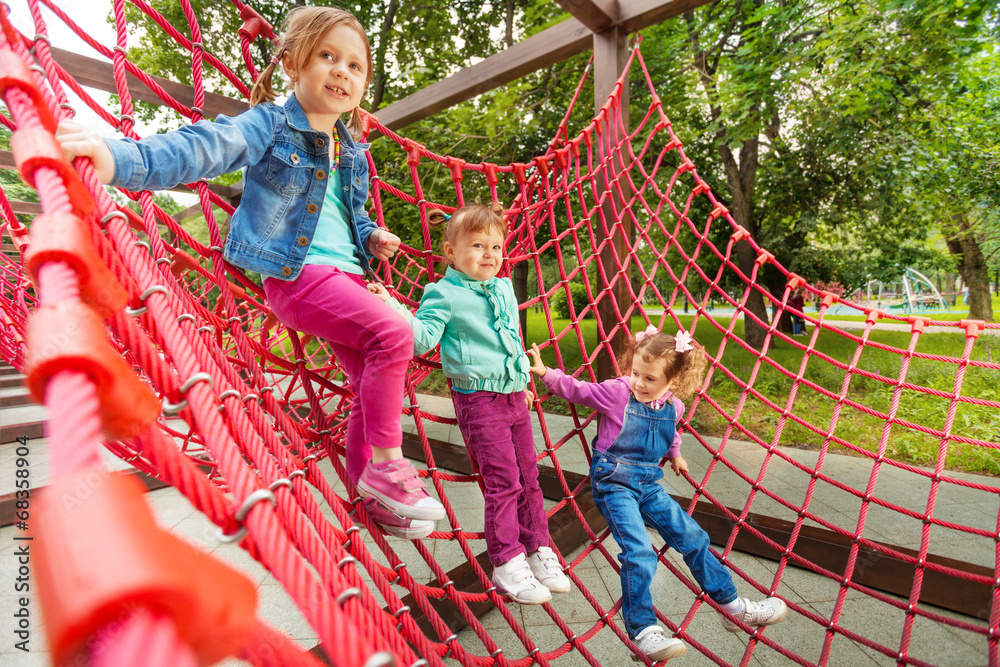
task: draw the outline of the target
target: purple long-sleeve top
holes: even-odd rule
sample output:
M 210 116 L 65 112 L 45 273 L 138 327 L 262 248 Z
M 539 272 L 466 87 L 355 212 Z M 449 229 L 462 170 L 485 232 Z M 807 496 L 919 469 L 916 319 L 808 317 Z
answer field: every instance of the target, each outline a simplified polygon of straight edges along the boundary
M 609 448 L 621 431 L 626 407 L 631 394 L 629 378 L 621 377 L 597 383 L 584 382 L 567 375 L 559 369 L 547 368 L 545 375 L 541 378 L 547 388 L 554 394 L 568 401 L 586 406 L 603 414 L 598 430 L 598 436 L 594 445 L 595 451 L 604 452 Z M 679 430 L 675 430 L 675 436 L 667 454 L 667 458 L 674 458 L 680 455 L 681 436 Z M 678 424 L 686 408 L 678 397 L 671 396 Z

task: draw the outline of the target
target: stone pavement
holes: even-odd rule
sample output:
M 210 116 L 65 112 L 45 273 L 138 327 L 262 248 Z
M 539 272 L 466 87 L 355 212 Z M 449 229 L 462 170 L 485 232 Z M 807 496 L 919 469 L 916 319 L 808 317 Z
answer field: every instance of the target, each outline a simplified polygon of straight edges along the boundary
M 313 647 L 319 640 L 276 580 L 237 546 L 218 544 L 215 527 L 174 490 L 167 488 L 148 493 L 149 501 L 161 525 L 240 568 L 257 583 L 260 602 L 258 615 L 305 647 Z M 38 609 L 32 601 L 31 653 L 14 649 L 13 616 L 18 596 L 12 588 L 17 568 L 13 526 L 0 529 L 0 662 L 5 667 L 24 667 L 49 664 Z M 980 667 L 989 664 L 986 636 L 917 618 L 907 654 L 926 663 L 948 667 Z M 898 609 L 854 591 L 848 591 L 840 625 L 896 651 L 900 645 L 905 615 Z M 999 495 L 950 484 L 940 486 L 934 516 L 994 533 L 997 525 Z M 840 589 L 833 581 L 803 569 L 788 566 L 781 577 L 776 594 L 828 619 Z M 699 608 L 687 628 L 688 634 L 729 664 L 741 664 L 749 636 L 724 631 L 715 613 L 706 603 Z M 997 552 L 995 540 L 935 526 L 931 531 L 931 552 L 993 569 Z M 819 663 L 826 628 L 792 611 L 787 620 L 767 630 L 764 636 L 793 651 L 810 664 Z M 928 480 L 897 468 L 882 466 L 875 492 L 876 497 L 918 512 L 925 511 L 930 487 Z M 872 504 L 868 513 L 864 536 L 910 548 L 919 548 L 921 521 Z M 576 574 L 605 610 L 620 596 L 619 578 L 603 554 L 594 551 L 575 567 Z M 809 508 L 833 524 L 854 531 L 861 504 L 857 498 L 828 484 L 819 483 Z M 696 602 L 690 590 L 661 566 L 653 586 L 654 603 L 671 621 L 680 622 Z M 798 507 L 803 501 L 810 476 L 777 456 L 771 456 L 763 484 Z M 543 651 L 553 650 L 567 640 L 543 608 L 511 605 L 509 609 Z M 482 498 L 477 485 L 448 483 L 445 488 L 464 530 L 483 530 Z M 838 667 L 896 665 L 895 659 L 836 635 L 827 665 Z M 578 590 L 554 598 L 551 607 L 578 636 L 590 631 L 599 617 Z M 844 484 L 864 490 L 872 471 L 870 460 L 831 453 L 822 470 Z M 706 491 L 730 507 L 743 508 L 749 488 L 731 469 L 719 464 L 707 482 Z M 608 627 L 589 638 L 584 646 L 604 665 L 630 664 L 628 651 Z M 733 467 L 754 478 L 758 475 L 766 453 L 751 443 L 728 441 L 723 454 Z M 496 609 L 480 620 L 510 660 L 528 654 Z M 777 562 L 733 551 L 731 564 L 767 589 L 774 582 Z M 430 582 L 434 577 L 410 542 L 388 538 L 417 581 Z M 687 434 L 683 451 L 695 480 L 702 481 L 712 455 Z M 429 551 L 446 571 L 466 561 L 455 543 L 447 540 L 428 540 Z M 568 443 L 556 453 L 562 468 L 585 474 L 588 466 L 580 439 Z M 48 475 L 44 439 L 31 442 L 32 483 L 37 489 Z M 0 445 L 0 496 L 12 490 L 13 445 Z M 759 493 L 750 511 L 793 521 L 796 514 Z M 758 643 L 747 665 L 794 665 L 773 649 Z M 570 417 L 545 416 L 553 441 L 557 441 L 573 427 Z M 421 395 L 421 407 L 435 414 L 452 415 L 450 400 Z M 427 423 L 429 437 L 461 443 L 457 427 Z M 717 664 L 689 644 L 688 654 L 673 663 L 687 667 Z M 780 452 L 808 466 L 815 466 L 818 452 L 786 448 Z M 460 631 L 458 640 L 474 654 L 487 653 L 471 629 Z M 691 489 L 685 480 L 670 476 L 665 482 L 670 492 L 690 497 Z M 954 478 L 1000 489 L 1000 479 L 955 473 Z M 984 628 L 987 621 L 930 607 L 933 612 Z M 587 664 L 575 650 L 549 664 L 561 667 Z M 742 596 L 762 597 L 747 580 L 733 576 Z M 684 564 L 670 551 L 668 558 L 689 577 Z M 612 558 L 617 554 L 617 547 L 609 537 L 604 544 Z M 328 461 L 322 462 L 328 480 L 336 480 Z M 369 536 L 365 542 L 374 554 L 378 549 Z M 123 464 L 108 454 L 108 462 L 120 468 Z M 659 548 L 663 541 L 651 532 L 651 539 Z M 720 439 L 707 439 L 712 447 L 719 447 Z M 246 663 L 228 659 L 227 667 Z M 582 548 L 565 556 L 569 562 Z M 343 494 L 339 480 L 333 488 Z

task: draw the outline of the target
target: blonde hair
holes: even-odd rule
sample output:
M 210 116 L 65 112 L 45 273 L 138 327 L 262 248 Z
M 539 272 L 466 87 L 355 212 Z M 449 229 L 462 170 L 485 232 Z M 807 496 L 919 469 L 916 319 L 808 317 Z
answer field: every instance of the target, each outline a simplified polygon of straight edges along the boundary
M 633 338 L 619 360 L 619 367 L 625 372 L 630 372 L 634 355 L 639 355 L 648 363 L 663 361 L 665 375 L 668 382 L 676 380 L 672 393 L 682 399 L 687 399 L 699 390 L 703 380 L 707 363 L 705 351 L 701 346 L 693 343 L 694 347 L 682 353 L 675 351 L 675 336 L 662 333 L 656 333 L 643 336 L 637 341 Z
M 432 209 L 428 211 L 428 222 L 434 228 L 446 223 L 443 233 L 445 243 L 454 243 L 456 238 L 463 233 L 476 233 L 485 230 L 497 230 L 505 239 L 509 229 L 508 225 L 502 216 L 503 208 L 497 204 L 489 206 L 474 204 L 459 208 L 450 216 L 440 209 Z
M 301 70 L 306 67 L 321 38 L 332 28 L 343 25 L 353 28 L 361 37 L 366 49 L 367 65 L 366 90 L 373 76 L 371 46 L 363 26 L 353 14 L 346 10 L 335 7 L 298 6 L 287 14 L 282 28 L 280 40 L 275 43 L 275 52 L 271 61 L 260 74 L 251 91 L 250 104 L 254 106 L 263 102 L 273 102 L 276 97 L 272 81 L 274 73 L 285 56 L 289 57 L 295 70 Z M 352 111 L 347 127 L 357 139 L 363 130 L 363 123 L 359 106 Z

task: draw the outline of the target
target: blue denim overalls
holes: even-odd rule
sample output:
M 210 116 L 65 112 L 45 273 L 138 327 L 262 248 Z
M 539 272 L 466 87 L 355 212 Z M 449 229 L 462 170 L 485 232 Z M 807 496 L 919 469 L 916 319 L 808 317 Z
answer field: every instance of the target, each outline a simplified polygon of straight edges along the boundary
M 728 572 L 710 551 L 708 535 L 658 483 L 664 476 L 659 464 L 673 441 L 676 427 L 676 411 L 670 399 L 659 411 L 652 409 L 630 396 L 626 409 L 621 432 L 605 453 L 594 452 L 590 473 L 595 503 L 607 522 L 620 549 L 622 600 L 622 613 L 626 630 L 631 638 L 647 627 L 657 624 L 650 589 L 658 560 L 645 527 L 647 523 L 658 531 L 668 546 L 680 552 L 696 581 L 712 600 L 724 604 L 737 599 L 737 591 Z

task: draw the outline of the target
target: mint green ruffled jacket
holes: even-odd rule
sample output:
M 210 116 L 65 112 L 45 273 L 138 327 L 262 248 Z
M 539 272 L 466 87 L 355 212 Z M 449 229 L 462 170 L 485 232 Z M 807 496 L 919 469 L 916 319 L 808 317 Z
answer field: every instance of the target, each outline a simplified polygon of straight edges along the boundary
M 519 329 L 517 303 L 510 278 L 496 278 L 486 281 L 478 281 L 449 266 L 444 277 L 437 282 L 426 285 L 418 310 L 414 314 L 393 298 L 386 303 L 409 320 L 414 332 L 415 354 L 424 354 L 440 343 L 442 369 L 454 388 L 467 391 L 488 391 L 500 393 L 514 393 L 524 390 L 528 383 L 530 363 L 523 349 Z

